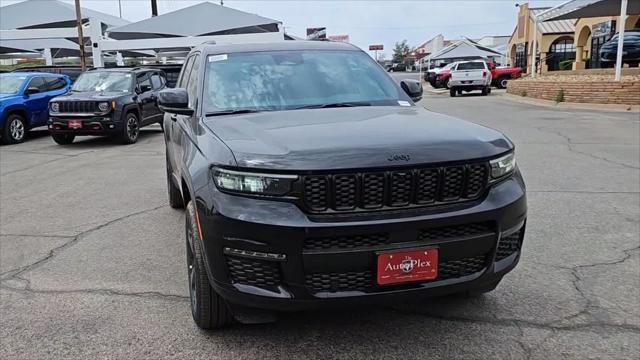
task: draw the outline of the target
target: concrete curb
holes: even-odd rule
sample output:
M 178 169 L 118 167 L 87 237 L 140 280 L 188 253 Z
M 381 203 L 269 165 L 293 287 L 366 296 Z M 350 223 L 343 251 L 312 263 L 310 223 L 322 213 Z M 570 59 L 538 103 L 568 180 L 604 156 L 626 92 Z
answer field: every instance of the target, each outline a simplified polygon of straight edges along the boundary
M 564 109 L 572 109 L 595 110 L 609 111 L 628 112 L 640 112 L 640 105 L 605 104 L 577 103 L 566 103 L 568 102 L 556 103 L 555 101 L 531 98 L 527 98 L 520 96 L 507 93 L 500 95 L 505 98 L 513 101 L 527 104 Z

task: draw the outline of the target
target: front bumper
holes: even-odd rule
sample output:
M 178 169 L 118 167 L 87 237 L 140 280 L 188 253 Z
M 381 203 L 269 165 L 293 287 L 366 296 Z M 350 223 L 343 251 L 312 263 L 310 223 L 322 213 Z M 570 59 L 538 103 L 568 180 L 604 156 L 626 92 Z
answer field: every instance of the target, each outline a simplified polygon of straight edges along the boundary
M 216 291 L 231 303 L 245 306 L 277 310 L 300 310 L 325 306 L 370 302 L 383 302 L 405 298 L 425 297 L 476 289 L 497 282 L 518 263 L 526 224 L 526 195 L 521 177 L 517 172 L 513 177 L 493 186 L 481 202 L 448 210 L 444 212 L 401 213 L 391 217 L 367 221 L 363 219 L 343 221 L 310 219 L 293 204 L 246 198 L 219 193 L 216 189 L 210 189 L 220 212 L 207 208 L 200 203 L 198 207 L 209 278 Z M 434 281 L 379 286 L 376 281 L 377 252 L 406 248 L 435 247 L 439 248 L 439 275 Z
M 109 135 L 113 135 L 121 133 L 123 128 L 123 124 L 118 113 L 103 115 L 73 116 L 63 116 L 65 115 L 56 116 L 50 115 L 47 126 L 51 134 L 69 134 L 81 136 L 86 135 L 102 136 Z M 73 128 L 69 127 L 69 120 L 79 120 L 83 123 L 81 128 Z

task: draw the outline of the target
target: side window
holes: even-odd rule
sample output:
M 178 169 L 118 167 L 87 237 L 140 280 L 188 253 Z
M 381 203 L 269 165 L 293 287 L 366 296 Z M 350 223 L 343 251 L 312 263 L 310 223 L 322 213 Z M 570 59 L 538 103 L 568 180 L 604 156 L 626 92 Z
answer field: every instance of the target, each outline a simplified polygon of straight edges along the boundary
M 148 73 L 144 73 L 137 76 L 137 83 L 141 90 L 145 91 L 144 88 L 147 87 L 146 91 L 152 89 L 151 81 Z
M 195 108 L 196 104 L 196 96 L 198 81 L 198 76 L 200 63 L 199 58 L 201 57 L 197 54 L 194 58 L 192 69 L 187 83 L 186 88 L 189 98 L 189 107 Z
M 47 84 L 47 87 L 48 91 L 63 89 L 66 85 L 67 84 L 64 78 L 58 77 L 46 77 L 45 80 Z
M 191 69 L 193 64 L 193 60 L 195 56 L 190 56 L 192 57 L 188 58 L 183 67 L 178 81 L 176 87 L 181 88 L 187 87 L 186 86 L 187 80 L 190 74 Z
M 160 75 L 157 73 L 153 73 L 151 76 L 151 81 L 153 88 L 154 89 L 158 89 L 162 88 L 163 83 L 162 82 Z
M 40 92 L 46 91 L 46 84 L 43 78 L 38 76 L 34 77 L 33 77 L 27 86 L 27 88 L 31 87 L 35 87 L 39 89 Z

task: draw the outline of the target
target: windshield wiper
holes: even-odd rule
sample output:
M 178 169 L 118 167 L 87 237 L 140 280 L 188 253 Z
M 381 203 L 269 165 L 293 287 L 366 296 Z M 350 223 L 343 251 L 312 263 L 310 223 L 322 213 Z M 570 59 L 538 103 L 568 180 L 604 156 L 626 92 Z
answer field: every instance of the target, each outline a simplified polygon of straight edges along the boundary
M 205 116 L 209 117 L 210 116 L 214 116 L 227 115 L 233 114 L 254 113 L 259 112 L 262 110 L 252 109 L 230 109 L 228 110 L 224 110 L 206 113 Z
M 294 108 L 297 110 L 298 109 L 306 109 L 327 108 L 350 107 L 368 106 L 372 106 L 370 102 L 362 101 L 358 101 L 354 102 L 342 102 L 330 103 L 318 104 L 306 105 Z

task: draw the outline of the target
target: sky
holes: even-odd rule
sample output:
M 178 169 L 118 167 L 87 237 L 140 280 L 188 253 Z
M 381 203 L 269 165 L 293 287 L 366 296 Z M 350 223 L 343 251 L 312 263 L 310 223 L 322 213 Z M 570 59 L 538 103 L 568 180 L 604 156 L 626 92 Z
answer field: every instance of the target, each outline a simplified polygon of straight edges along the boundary
M 454 0 L 440 1 L 420 0 L 410 1 L 388 0 L 371 1 L 327 0 L 320 1 L 284 0 L 224 0 L 224 5 L 240 10 L 282 21 L 286 32 L 299 37 L 306 37 L 306 27 L 327 27 L 327 35 L 348 34 L 352 43 L 366 50 L 370 44 L 384 44 L 383 52 L 387 57 L 391 56 L 394 43 L 406 39 L 412 48 L 441 33 L 448 39 L 455 39 L 463 37 L 478 38 L 487 35 L 511 35 L 517 20 L 517 5 L 527 1 L 497 0 Z M 122 17 L 130 21 L 138 21 L 151 16 L 150 0 L 120 0 Z M 81 0 L 81 6 L 119 17 L 119 0 Z M 202 0 L 157 0 L 159 14 L 163 14 L 202 2 Z M 530 0 L 530 7 L 546 7 L 561 4 L 564 0 Z M 12 4 L 20 0 L 0 0 L 0 6 Z M 63 0 L 72 4 L 74 0 Z M 210 1 L 219 4 L 220 0 Z

